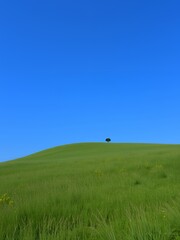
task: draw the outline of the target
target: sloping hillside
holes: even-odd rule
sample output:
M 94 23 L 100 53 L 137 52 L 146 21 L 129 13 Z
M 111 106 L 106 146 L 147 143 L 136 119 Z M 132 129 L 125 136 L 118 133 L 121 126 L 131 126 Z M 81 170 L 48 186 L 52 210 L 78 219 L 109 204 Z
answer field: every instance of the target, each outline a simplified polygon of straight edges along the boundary
M 30 240 L 71 239 L 124 239 L 139 239 L 171 240 L 180 238 L 180 157 L 180 145 L 134 144 L 90 143 L 81 143 L 61 146 L 39 152 L 23 158 L 7 162 L 0 163 L 0 240 L 10 239 L 17 240 L 26 239 Z

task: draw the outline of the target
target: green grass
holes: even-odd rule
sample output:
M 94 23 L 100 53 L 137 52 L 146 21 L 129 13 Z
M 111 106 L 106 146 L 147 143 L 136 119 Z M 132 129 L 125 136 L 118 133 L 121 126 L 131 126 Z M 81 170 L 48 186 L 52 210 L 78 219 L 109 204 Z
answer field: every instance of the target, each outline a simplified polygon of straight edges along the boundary
M 62 146 L 40 152 L 27 157 L 8 162 L 0 163 L 0 240 L 6 240 L 125 240 L 180 240 L 180 145 L 137 144 L 83 143 Z M 2 200 L 5 193 L 7 199 Z

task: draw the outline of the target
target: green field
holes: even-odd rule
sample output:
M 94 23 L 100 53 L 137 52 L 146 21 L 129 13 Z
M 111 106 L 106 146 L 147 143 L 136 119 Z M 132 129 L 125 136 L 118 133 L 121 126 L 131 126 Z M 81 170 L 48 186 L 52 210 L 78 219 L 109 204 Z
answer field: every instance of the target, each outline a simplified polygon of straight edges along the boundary
M 17 160 L 0 163 L 0 240 L 101 240 L 180 240 L 180 145 L 138 144 L 89 143 L 83 143 L 61 146 L 46 150 Z

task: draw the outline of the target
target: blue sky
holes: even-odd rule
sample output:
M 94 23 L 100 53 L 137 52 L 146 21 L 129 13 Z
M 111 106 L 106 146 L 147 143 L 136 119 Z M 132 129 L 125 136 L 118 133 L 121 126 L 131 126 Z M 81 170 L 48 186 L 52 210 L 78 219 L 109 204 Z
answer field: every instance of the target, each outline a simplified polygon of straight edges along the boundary
M 0 2 L 0 157 L 0 161 L 17 158 L 46 148 L 69 143 L 96 141 L 102 141 L 109 136 L 113 142 L 180 143 L 180 93 L 180 2 L 176 0 L 163 1 L 157 0 L 147 1 L 141 0 L 117 1 L 113 0 L 61 1 L 49 0 L 13 1 L 9 0 Z

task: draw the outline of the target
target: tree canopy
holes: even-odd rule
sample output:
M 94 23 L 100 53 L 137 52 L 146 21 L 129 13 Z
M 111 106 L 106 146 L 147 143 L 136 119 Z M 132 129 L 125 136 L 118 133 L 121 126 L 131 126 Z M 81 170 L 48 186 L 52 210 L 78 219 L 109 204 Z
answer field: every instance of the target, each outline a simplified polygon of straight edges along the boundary
M 112 140 L 110 138 L 106 138 L 105 140 L 106 142 L 110 142 Z

